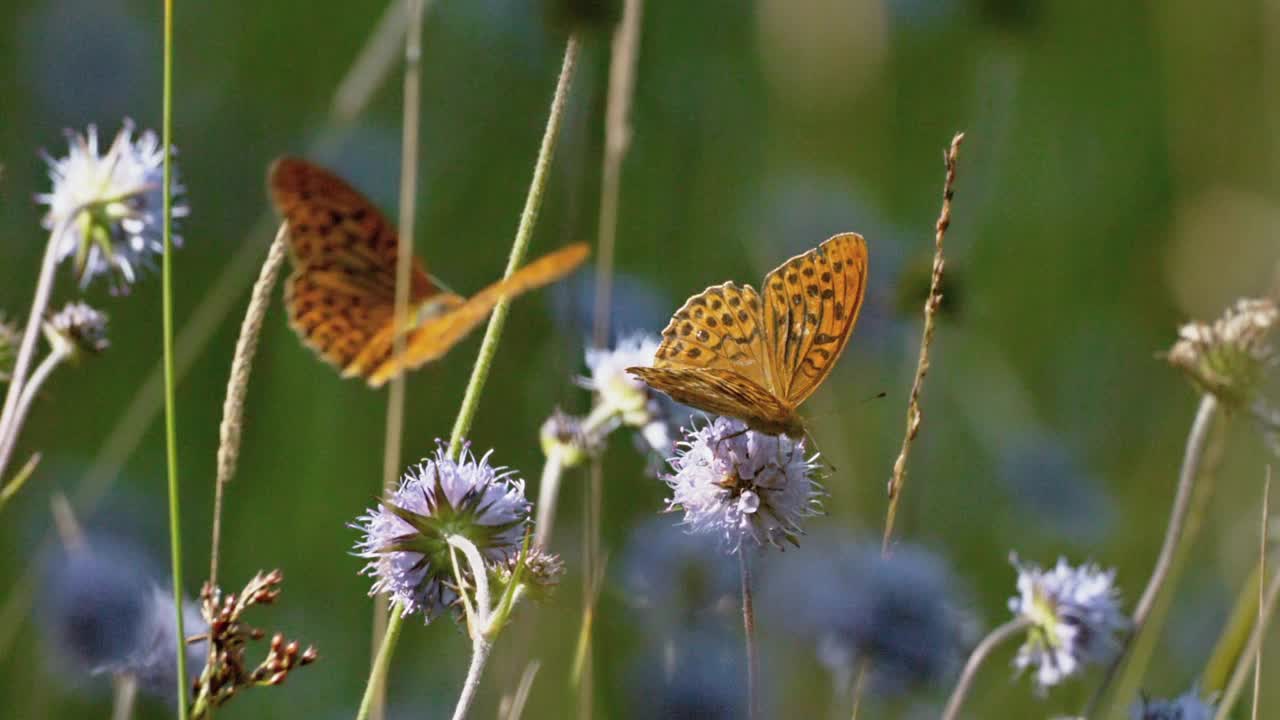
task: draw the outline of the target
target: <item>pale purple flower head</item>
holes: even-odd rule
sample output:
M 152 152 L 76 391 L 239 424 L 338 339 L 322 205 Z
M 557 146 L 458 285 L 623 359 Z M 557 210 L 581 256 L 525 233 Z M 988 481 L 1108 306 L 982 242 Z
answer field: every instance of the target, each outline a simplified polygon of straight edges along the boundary
M 684 513 L 684 523 L 693 533 L 718 535 L 730 553 L 739 551 L 744 543 L 780 547 L 782 540 L 796 544 L 803 519 L 821 513 L 821 499 L 825 493 L 815 478 L 819 467 L 817 454 L 807 457 L 804 441 L 750 431 L 737 419 L 717 418 L 703 427 L 688 432 L 669 463 L 674 473 L 664 478 L 672 490 L 667 510 L 681 509 Z
M 114 289 L 124 291 L 137 279 L 139 268 L 152 265 L 152 257 L 162 253 L 162 196 L 164 151 L 155 132 L 145 131 L 135 141 L 133 123 L 126 119 L 105 154 L 100 154 L 97 128 L 91 125 L 85 135 L 68 132 L 69 151 L 67 156 L 55 159 L 46 155 L 53 187 L 51 192 L 36 195 L 36 200 L 49 207 L 42 224 L 52 231 L 66 221 L 70 224 L 57 240 L 58 261 L 71 259 L 82 287 L 99 275 L 109 275 Z M 186 217 L 189 207 L 178 198 L 185 189 L 177 182 L 175 172 L 172 212 L 174 218 Z
M 1194 688 L 1173 700 L 1155 700 L 1143 699 L 1133 705 L 1130 716 L 1134 720 L 1211 720 L 1215 715 L 1214 703 L 1202 698 L 1198 689 Z
M 1015 556 L 1012 560 L 1018 571 L 1017 586 L 1019 594 L 1009 600 L 1009 610 L 1031 622 L 1027 640 L 1017 653 L 1015 664 L 1019 671 L 1034 667 L 1037 686 L 1042 691 L 1077 673 L 1085 664 L 1108 662 L 1120 648 L 1115 634 L 1129 627 L 1129 620 L 1120 610 L 1118 592 L 1114 585 L 1115 570 L 1102 571 L 1095 563 L 1074 568 L 1060 558 L 1056 566 L 1046 571 L 1033 564 L 1022 564 Z
M 458 534 L 473 542 L 487 561 L 494 564 L 505 562 L 520 551 L 532 504 L 524 496 L 524 482 L 511 471 L 489 465 L 489 453 L 478 459 L 466 449 L 457 462 L 449 458 L 442 444 L 431 458 L 407 470 L 391 497 L 359 518 L 353 526 L 364 534 L 355 547 L 359 556 L 370 559 L 363 572 L 376 578 L 369 594 L 385 593 L 408 613 L 421 611 L 428 622 L 450 607 L 458 599 L 448 538 Z
M 74 301 L 69 303 L 47 320 L 44 327 L 46 337 L 55 349 L 75 358 L 102 352 L 109 346 L 106 329 L 108 316 L 104 313 L 83 302 Z
M 659 393 L 652 390 L 642 381 L 626 372 L 627 367 L 650 367 L 659 345 L 658 338 L 644 333 L 636 333 L 620 339 L 613 349 L 587 348 L 586 363 L 591 372 L 590 376 L 579 378 L 580 385 L 596 393 L 600 402 L 583 423 L 584 430 L 593 442 L 598 443 L 617 426 L 623 425 L 637 429 L 637 444 L 644 450 L 666 456 L 674 449 L 673 434 L 675 415 L 672 403 Z

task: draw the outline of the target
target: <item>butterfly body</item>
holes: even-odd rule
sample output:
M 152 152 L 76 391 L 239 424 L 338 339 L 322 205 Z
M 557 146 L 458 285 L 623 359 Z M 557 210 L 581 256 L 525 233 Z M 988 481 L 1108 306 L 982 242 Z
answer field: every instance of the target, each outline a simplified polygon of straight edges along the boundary
M 823 382 L 846 345 L 857 318 L 865 292 L 867 257 L 865 240 L 855 232 L 833 236 L 813 250 L 788 260 L 765 277 L 762 292 L 729 282 L 713 286 L 686 301 L 667 326 L 651 367 L 631 367 L 628 372 L 682 404 L 744 421 L 753 431 L 802 438 L 806 430 L 796 408 Z
M 590 252 L 585 244 L 570 245 L 536 260 L 468 298 L 445 290 L 427 273 L 422 261 L 415 257 L 410 268 L 408 312 L 398 320 L 394 319 L 396 266 L 400 239 L 393 226 L 369 200 L 333 173 L 305 160 L 285 157 L 272 163 L 267 181 L 274 206 L 288 224 L 288 242 L 293 271 L 285 283 L 284 299 L 291 326 L 306 345 L 348 377 L 361 377 L 376 388 L 398 373 L 438 359 L 484 320 L 497 303 L 559 279 L 577 267 Z M 394 354 L 396 334 L 404 335 L 404 353 Z

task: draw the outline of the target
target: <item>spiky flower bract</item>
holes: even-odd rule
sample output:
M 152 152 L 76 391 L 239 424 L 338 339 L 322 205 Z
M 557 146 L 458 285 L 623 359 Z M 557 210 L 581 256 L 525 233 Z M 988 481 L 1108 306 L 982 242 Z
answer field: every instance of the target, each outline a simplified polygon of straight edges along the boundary
M 44 327 L 45 336 L 56 352 L 61 352 L 74 359 L 79 359 L 87 355 L 98 354 L 110 346 L 106 335 L 107 315 L 82 302 L 72 302 L 49 318 Z
M 52 192 L 37 195 L 35 199 L 49 207 L 42 223 L 46 229 L 55 230 L 68 221 L 65 231 L 55 240 L 58 262 L 71 259 L 82 288 L 97 276 L 109 276 L 114 290 L 123 291 L 137 280 L 139 268 L 152 266 L 152 257 L 163 252 L 162 231 L 162 187 L 164 151 L 155 132 L 145 131 L 135 140 L 133 123 L 126 119 L 105 154 L 101 154 L 96 126 L 90 126 L 84 135 L 68 131 L 69 149 L 67 156 L 55 159 L 45 154 L 53 184 Z M 184 188 L 174 179 L 172 217 L 180 218 L 188 215 L 188 206 L 180 199 Z M 181 238 L 174 236 L 175 246 Z
M 807 457 L 804 441 L 750 431 L 741 421 L 721 417 L 698 429 L 688 431 L 669 464 L 675 473 L 664 478 L 672 490 L 668 510 L 683 509 L 685 524 L 691 532 L 717 535 L 730 553 L 738 552 L 744 544 L 781 546 L 781 540 L 796 544 L 803 520 L 820 512 L 824 493 L 816 478 L 819 466 L 816 454 Z
M 1198 689 L 1194 688 L 1173 700 L 1152 700 L 1144 698 L 1132 705 L 1130 715 L 1133 720 L 1211 720 L 1215 715 L 1214 703 L 1202 698 Z
M 1010 610 L 1030 622 L 1029 636 L 1015 657 L 1015 665 L 1020 671 L 1033 666 L 1038 690 L 1042 692 L 1078 672 L 1084 665 L 1106 663 L 1120 650 L 1116 634 L 1129 626 L 1129 620 L 1120 610 L 1118 592 L 1114 586 L 1114 570 L 1103 571 L 1094 563 L 1072 568 L 1062 557 L 1055 567 L 1046 571 L 1033 564 L 1023 564 L 1015 557 L 1010 559 L 1018 570 L 1017 586 L 1019 594 L 1009 600 Z
M 455 603 L 458 596 L 448 537 L 460 534 L 474 544 L 488 563 L 502 563 L 519 553 L 531 506 L 524 494 L 524 482 L 508 469 L 489 465 L 490 452 L 478 459 L 466 448 L 457 461 L 449 458 L 442 443 L 432 457 L 408 469 L 392 495 L 360 518 L 353 526 L 364 534 L 356 546 L 357 554 L 369 560 L 363 572 L 375 578 L 370 594 L 385 593 L 401 606 L 404 613 L 421 612 L 428 623 Z

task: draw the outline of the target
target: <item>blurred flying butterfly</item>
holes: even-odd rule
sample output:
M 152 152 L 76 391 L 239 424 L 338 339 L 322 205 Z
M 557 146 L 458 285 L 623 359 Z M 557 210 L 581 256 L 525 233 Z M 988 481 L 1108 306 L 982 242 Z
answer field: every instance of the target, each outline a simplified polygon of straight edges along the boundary
M 415 257 L 410 271 L 408 312 L 398 325 L 405 338 L 405 353 L 393 357 L 395 278 L 399 238 L 395 229 L 369 200 L 332 172 L 302 159 L 286 157 L 273 162 L 267 179 L 273 205 L 288 224 L 288 245 L 294 271 L 285 282 L 284 299 L 290 324 L 303 342 L 327 362 L 339 368 L 343 377 L 363 377 L 371 387 L 379 387 L 400 371 L 414 369 L 439 358 L 483 321 L 498 302 L 556 281 L 575 269 L 590 254 L 587 244 L 570 245 L 519 268 L 512 276 L 495 282 L 467 299 L 446 289 L 426 271 L 422 261 Z
M 763 298 L 749 285 L 740 286 L 730 282 L 711 287 L 687 300 L 668 323 L 651 367 L 630 367 L 627 371 L 678 402 L 716 414 L 738 418 L 754 430 L 773 435 L 784 434 L 798 439 L 806 433 L 796 410 L 826 378 L 849 340 L 863 300 L 868 266 L 865 238 L 853 232 L 833 236 L 816 248 L 788 260 L 763 278 Z

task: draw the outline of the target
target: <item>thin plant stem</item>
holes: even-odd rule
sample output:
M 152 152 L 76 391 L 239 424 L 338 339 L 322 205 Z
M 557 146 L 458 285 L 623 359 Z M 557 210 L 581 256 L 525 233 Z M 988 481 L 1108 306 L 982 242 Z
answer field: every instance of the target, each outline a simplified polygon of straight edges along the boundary
M 941 718 L 945 720 L 954 720 L 959 717 L 959 713 L 979 669 L 994 649 L 1020 633 L 1030 625 L 1030 621 L 1022 617 L 1017 617 L 995 629 L 975 647 L 965 664 L 960 677 L 947 703 Z
M 173 286 L 172 194 L 173 24 L 173 0 L 164 0 L 164 44 L 162 102 L 162 145 L 163 149 L 162 224 L 163 253 L 162 258 L 162 339 L 165 373 L 165 425 L 172 583 L 175 616 L 177 668 L 176 681 L 178 688 L 177 699 L 179 720 L 185 720 L 189 715 L 186 640 L 184 624 L 181 518 L 177 448 L 174 353 Z
M 630 117 L 644 0 L 625 0 L 622 19 L 616 28 L 612 39 L 609 78 L 605 112 L 605 130 L 598 224 L 593 321 L 593 346 L 601 350 L 609 345 L 613 277 L 622 164 L 629 148 L 632 134 Z M 597 455 L 592 458 L 588 476 L 587 528 L 583 556 L 583 613 L 594 613 L 594 578 L 601 551 L 600 517 L 603 503 L 603 456 Z M 589 720 L 592 714 L 594 693 L 591 656 L 591 623 L 587 625 L 582 656 L 585 670 L 579 685 L 579 718 Z
M 1207 695 L 1219 694 L 1225 687 L 1236 662 L 1240 655 L 1258 616 L 1264 584 L 1260 582 L 1260 567 L 1255 565 L 1242 586 L 1228 620 L 1220 635 L 1200 677 L 1199 688 Z
M 583 564 L 581 589 L 583 613 L 571 680 L 577 685 L 577 717 L 583 720 L 591 720 L 594 710 L 594 667 L 592 638 L 595 618 L 596 581 L 598 573 L 600 543 L 597 525 L 599 516 L 597 498 L 602 494 L 596 490 L 602 483 L 603 470 L 602 459 L 594 458 L 588 472 L 588 481 L 583 487 L 583 504 L 586 511 L 582 531 Z
M 228 261 L 196 304 L 176 340 L 175 369 L 180 380 L 196 359 L 202 357 L 209 342 L 246 288 L 258 261 L 260 249 L 256 239 L 270 233 L 277 222 L 268 210 L 252 224 Z M 163 361 L 159 361 L 149 372 L 127 407 L 99 447 L 88 470 L 79 481 L 72 498 L 81 513 L 92 511 L 120 475 L 120 471 L 152 426 L 156 415 L 163 406 Z M 309 146 L 313 152 L 337 142 L 347 134 L 389 72 L 396 53 L 385 56 L 380 44 L 369 41 L 346 71 L 330 106 L 329 122 L 334 130 Z M 6 656 L 32 603 L 37 570 L 35 563 L 31 561 L 8 592 L 0 609 L 0 657 Z M 54 539 L 47 534 L 41 544 L 42 549 L 52 547 Z
M 758 681 L 759 672 L 752 588 L 752 577 L 747 548 L 740 548 L 739 553 L 742 600 L 742 608 L 747 677 L 747 717 L 753 719 L 759 716 Z
M 487 664 L 492 648 L 492 642 L 488 641 L 481 633 L 477 633 L 472 641 L 472 654 L 467 675 L 453 715 L 453 720 L 462 720 L 466 718 L 478 690 L 483 671 Z
M 859 662 L 855 672 L 853 684 L 853 703 L 851 713 L 851 720 L 857 720 L 859 716 L 864 687 L 867 678 L 869 661 L 864 657 Z
M 1126 636 L 1122 650 L 1110 664 L 1100 685 L 1093 695 L 1085 714 L 1092 717 L 1145 628 L 1148 619 L 1162 590 L 1170 579 L 1179 549 L 1186 540 L 1188 519 L 1195 495 L 1197 479 L 1202 473 L 1213 427 L 1220 409 L 1220 404 L 1214 395 L 1206 393 L 1202 397 L 1190 430 L 1179 475 L 1178 486 L 1162 546 L 1147 584 L 1134 610 L 1130 632 Z M 1138 681 L 1137 670 L 1126 670 L 1118 685 L 1118 691 L 1114 705 L 1118 708 L 1125 702 L 1126 688 Z
M 76 210 L 63 218 L 61 223 L 52 231 L 43 257 L 28 321 L 24 331 L 6 393 L 3 411 L 0 415 L 0 477 L 4 476 L 17 440 L 17 428 L 21 423 L 15 416 L 28 371 L 34 355 L 37 338 L 40 333 L 52 290 L 53 277 L 57 262 L 57 247 L 60 237 L 80 211 Z
M 25 384 L 15 407 L 8 434 L 2 451 L 4 463 L 0 465 L 0 478 L 15 445 L 17 438 L 38 392 L 53 371 L 70 356 L 71 350 L 54 347 L 35 369 Z M 4 498 L 0 502 L 0 507 L 22 484 L 10 483 L 11 491 L 7 485 L 3 491 Z
M 941 288 L 945 264 L 943 249 L 944 238 L 951 221 L 951 211 L 959 148 L 964 138 L 964 133 L 957 133 L 944 153 L 945 173 L 942 208 L 935 224 L 935 249 L 929 294 L 924 306 L 924 318 L 919 356 L 910 394 L 906 418 L 906 428 L 900 452 L 894 464 L 892 474 L 887 486 L 888 504 L 882 542 L 882 554 L 889 555 L 897 511 L 906 477 L 906 465 L 913 443 L 919 432 L 922 417 L 920 399 L 923 383 L 930 366 L 929 351 L 935 330 L 935 317 L 942 300 Z
M 1225 690 L 1217 706 L 1215 720 L 1224 720 L 1228 717 L 1254 666 L 1254 658 L 1261 653 L 1267 629 L 1276 609 L 1277 600 L 1280 596 L 1280 573 L 1275 573 L 1267 585 L 1259 611 L 1258 619 L 1253 628 L 1244 650 L 1237 663 Z
M 531 238 L 547 181 L 556 138 L 567 99 L 579 45 L 578 37 L 572 36 L 568 42 L 529 192 L 513 244 L 505 276 L 512 275 L 523 260 Z M 451 436 L 448 457 L 456 458 L 461 450 L 463 439 L 469 431 L 479 404 L 481 394 L 499 344 L 509 304 L 504 299 L 496 305 L 486 330 Z M 374 697 L 383 685 L 405 617 L 397 605 L 391 611 L 381 645 L 374 662 L 357 717 L 361 720 L 368 719 Z
M 0 487 L 0 511 L 4 506 L 25 484 L 31 477 L 42 458 L 41 452 L 35 452 L 9 482 Z
M 424 0 L 405 0 L 406 29 L 405 33 L 402 114 L 402 143 L 398 221 L 400 238 L 397 248 L 393 318 L 395 330 L 392 340 L 394 357 L 402 357 L 405 350 L 405 334 L 409 295 L 409 278 L 414 245 L 420 124 L 421 40 L 424 17 Z M 386 411 L 382 483 L 382 496 L 393 491 L 401 461 L 404 417 L 405 377 L 402 371 L 394 374 L 391 379 Z M 371 663 L 378 655 L 380 639 L 385 632 L 387 620 L 387 600 L 380 594 L 373 604 Z M 377 687 L 371 714 L 372 720 L 381 720 L 385 715 L 385 685 Z
M 1266 577 L 1266 573 L 1269 515 L 1269 499 L 1271 480 L 1271 467 L 1268 463 L 1266 470 L 1266 476 L 1264 486 L 1262 512 L 1259 542 L 1259 553 L 1258 570 L 1260 579 L 1258 596 L 1259 606 L 1256 625 L 1261 626 L 1265 623 L 1266 617 L 1263 611 L 1266 593 L 1263 589 Z M 1252 720 L 1258 720 L 1260 706 L 1262 667 L 1262 653 L 1260 649 L 1256 656 L 1254 666 L 1252 709 Z
M 121 675 L 113 678 L 113 702 L 111 716 L 112 720 L 129 720 L 133 717 L 137 693 L 137 679 L 131 675 Z
M 504 274 L 504 278 L 510 278 L 523 262 L 535 228 L 547 182 L 564 109 L 567 102 L 580 42 L 576 35 L 571 35 L 567 43 L 558 80 L 534 169 L 533 176 Z M 497 349 L 509 310 L 509 300 L 504 298 L 496 304 L 488 322 L 474 368 L 465 391 L 462 405 L 453 427 L 448 453 L 450 457 L 456 457 L 474 419 L 488 374 Z
M 557 445 L 547 454 L 540 480 L 535 527 L 534 548 L 548 548 L 555 517 L 555 511 L 564 470 L 563 451 Z
M 540 662 L 535 658 L 529 662 L 522 674 L 515 693 L 507 710 L 503 716 L 503 720 L 521 720 L 533 683 L 540 668 Z
M 244 404 L 253 363 L 258 345 L 263 322 L 279 272 L 285 256 L 287 224 L 281 223 L 254 285 L 235 349 L 223 407 L 223 415 L 220 427 L 220 441 L 217 453 L 214 505 L 212 519 L 209 583 L 212 588 L 217 586 L 220 553 L 221 526 L 225 487 L 234 476 L 239 457 L 243 427 Z M 210 652 L 215 652 L 211 643 Z

